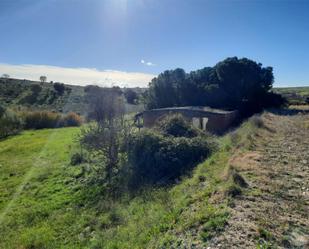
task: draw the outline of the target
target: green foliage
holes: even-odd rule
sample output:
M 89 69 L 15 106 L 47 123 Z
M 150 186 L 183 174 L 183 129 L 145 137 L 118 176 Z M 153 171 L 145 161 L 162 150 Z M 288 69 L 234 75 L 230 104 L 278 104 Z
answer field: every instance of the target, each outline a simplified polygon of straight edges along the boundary
M 139 97 L 136 91 L 135 91 L 131 89 L 127 89 L 124 91 L 124 95 L 126 99 L 127 103 L 132 104 L 137 104 L 138 102 L 138 97 Z
M 73 165 L 78 165 L 86 161 L 85 156 L 84 154 L 80 152 L 77 152 L 72 154 L 70 164 Z
M 54 88 L 54 84 L 44 82 L 44 83 L 26 80 L 12 79 L 6 79 L 0 78 L 0 103 L 13 109 L 23 107 L 30 110 L 47 110 L 67 113 L 71 111 L 84 114 L 85 113 L 86 105 L 84 98 L 84 87 L 80 86 L 65 85 L 65 90 L 62 95 L 57 92 Z
M 209 240 L 210 239 L 218 232 L 222 231 L 224 228 L 227 222 L 228 217 L 228 213 L 226 212 L 221 212 L 214 213 L 211 218 L 209 217 L 207 222 L 204 224 L 202 233 L 201 234 L 202 239 L 205 241 Z
M 192 175 L 171 186 L 147 189 L 132 196 L 127 193 L 116 199 L 112 199 L 102 194 L 102 185 L 85 184 L 84 179 L 76 177 L 85 165 L 69 166 L 72 152 L 76 145 L 74 139 L 80 131 L 79 127 L 25 131 L 21 134 L 5 140 L 0 141 L 0 220 L 1 224 L 0 235 L 0 248 L 66 248 L 70 249 L 93 248 L 130 248 L 134 249 L 147 248 L 191 248 L 190 241 L 196 241 L 200 247 L 207 248 L 207 240 L 221 231 L 225 224 L 224 219 L 228 218 L 224 201 L 222 206 L 214 205 L 213 198 L 227 183 L 222 177 L 222 172 L 226 170 L 234 147 L 231 143 L 229 136 L 220 138 L 221 149 L 212 154 L 206 161 L 200 164 L 193 170 Z M 240 128 L 237 143 L 242 143 L 247 134 L 253 132 L 246 125 Z M 198 234 L 202 228 L 208 234 Z
M 54 249 L 53 245 L 55 244 L 54 232 L 50 227 L 46 226 L 37 226 L 39 227 L 34 227 L 26 229 L 22 232 L 20 239 L 20 244 L 26 249 Z
M 213 193 L 217 193 L 226 183 L 221 175 L 226 168 L 233 151 L 225 149 L 230 142 L 228 136 L 220 139 L 221 149 L 210 156 L 208 160 L 197 166 L 192 173 L 192 177 L 188 177 L 173 186 L 147 189 L 133 196 L 128 196 L 126 192 L 120 198 L 111 199 L 101 193 L 102 186 L 85 184 L 83 180 L 75 177 L 81 170 L 84 165 L 69 166 L 71 151 L 76 145 L 73 138 L 80 132 L 78 128 L 63 128 L 26 131 L 9 139 L 0 141 L 0 209 L 2 213 L 10 205 L 5 214 L 1 216 L 0 243 L 0 248 L 66 248 L 70 249 L 93 248 L 130 248 L 134 249 L 147 248 L 181 248 L 190 247 L 190 241 L 197 241 L 201 247 L 207 247 L 207 240 L 221 231 L 227 218 L 226 207 L 213 204 L 209 200 Z M 246 126 L 239 131 L 239 141 L 242 142 L 248 131 Z M 204 228 L 204 234 L 195 234 L 199 228 Z M 23 183 L 23 191 L 15 193 Z
M 89 105 L 88 118 L 95 121 L 84 129 L 83 129 L 80 138 L 80 143 L 91 155 L 98 162 L 92 165 L 97 174 L 94 180 L 96 181 L 104 182 L 112 190 L 115 186 L 112 181 L 119 175 L 119 166 L 121 158 L 121 148 L 126 139 L 129 130 L 128 121 L 127 123 L 124 116 L 125 110 L 124 99 L 121 91 L 119 87 L 107 88 L 102 88 L 95 86 L 90 86 L 86 88 L 86 98 Z
M 38 98 L 39 95 L 42 90 L 42 87 L 38 84 L 31 84 L 30 86 L 30 90 L 28 94 L 27 95 L 20 99 L 19 103 L 22 104 L 29 104 L 31 105 L 37 102 Z
M 200 105 L 205 106 L 209 106 L 217 108 L 238 109 L 245 113 L 250 113 L 258 111 L 265 107 L 283 104 L 283 99 L 278 95 L 269 92 L 272 86 L 274 79 L 271 67 L 262 67 L 262 65 L 246 58 L 239 59 L 236 57 L 230 57 L 218 63 L 213 67 L 208 67 L 186 74 L 183 69 L 178 69 L 166 71 L 160 74 L 150 82 L 147 98 L 147 108 L 158 108 L 176 106 L 184 106 L 189 105 L 196 106 Z
M 16 134 L 23 129 L 23 122 L 21 118 L 14 112 L 12 110 L 6 109 L 0 106 L 0 138 L 4 138 L 10 135 Z
M 158 122 L 157 127 L 159 131 L 166 135 L 168 135 L 176 137 L 194 137 L 198 135 L 202 135 L 200 131 L 196 129 L 187 121 L 184 118 L 181 114 L 177 114 L 173 115 L 168 115 Z
M 130 139 L 128 149 L 128 157 L 131 173 L 131 185 L 137 187 L 141 184 L 153 184 L 166 183 L 177 178 L 194 167 L 199 162 L 209 156 L 211 149 L 210 143 L 203 137 L 186 138 L 184 137 L 167 137 L 153 131 L 148 130 L 144 130 L 133 135 Z
M 242 194 L 242 190 L 240 186 L 236 184 L 231 184 L 226 191 L 226 194 L 229 196 L 234 197 L 238 196 Z
M 273 89 L 274 93 L 276 93 L 282 95 L 287 100 L 288 104 L 293 105 L 304 105 L 309 104 L 309 87 L 289 87 L 285 88 L 275 88 Z
M 62 95 L 64 93 L 65 89 L 65 87 L 63 83 L 59 83 L 57 82 L 53 84 L 53 86 L 56 91 L 59 95 Z

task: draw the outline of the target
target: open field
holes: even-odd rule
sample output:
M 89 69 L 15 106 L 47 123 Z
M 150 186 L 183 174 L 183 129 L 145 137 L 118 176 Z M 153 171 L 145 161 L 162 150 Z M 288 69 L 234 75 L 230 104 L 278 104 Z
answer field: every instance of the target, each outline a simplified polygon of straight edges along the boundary
M 308 176 L 307 172 L 308 162 L 307 154 L 308 142 L 308 115 L 282 116 L 268 113 L 263 115 L 263 126 L 253 119 L 246 123 L 236 130 L 220 139 L 221 149 L 195 169 L 191 177 L 186 177 L 174 186 L 149 190 L 135 197 L 125 196 L 116 201 L 108 202 L 101 198 L 98 189 L 84 184 L 82 180 L 83 166 L 69 166 L 70 154 L 74 147 L 74 137 L 79 133 L 79 128 L 68 128 L 28 131 L 0 142 L 0 211 L 1 235 L 0 248 L 193 248 L 204 248 L 209 245 L 213 248 L 233 248 L 240 244 L 247 245 L 246 248 L 269 245 L 282 247 L 286 243 L 301 245 L 305 243 L 308 232 Z M 249 183 L 248 188 L 235 183 L 233 174 L 235 170 Z M 280 119 L 280 126 L 275 125 Z
M 124 196 L 116 201 L 101 199 L 99 190 L 93 186 L 85 185 L 81 177 L 86 166 L 69 166 L 70 152 L 74 149 L 74 139 L 80 128 L 49 129 L 37 131 L 26 131 L 19 135 L 8 138 L 0 142 L 0 220 L 1 226 L 0 233 L 1 239 L 0 248 L 167 248 L 190 247 L 203 248 L 208 244 L 210 239 L 223 229 L 229 216 L 228 204 L 232 197 L 224 198 L 231 190 L 240 188 L 233 181 L 229 172 L 228 162 L 236 147 L 241 144 L 244 149 L 250 146 L 249 133 L 256 129 L 252 122 L 248 122 L 239 129 L 239 136 L 236 142 L 228 135 L 220 139 L 221 149 L 207 160 L 196 168 L 191 177 L 186 177 L 173 187 L 149 189 L 134 197 Z
M 309 87 L 287 87 L 285 88 L 274 88 L 273 91 L 280 94 L 287 99 L 289 104 L 292 105 L 303 105 L 308 104 L 309 96 Z
M 295 93 L 301 96 L 308 96 L 309 94 L 309 87 L 303 86 L 305 87 L 288 87 L 278 88 L 274 88 L 274 92 L 275 91 L 279 93 L 286 94 L 291 93 Z

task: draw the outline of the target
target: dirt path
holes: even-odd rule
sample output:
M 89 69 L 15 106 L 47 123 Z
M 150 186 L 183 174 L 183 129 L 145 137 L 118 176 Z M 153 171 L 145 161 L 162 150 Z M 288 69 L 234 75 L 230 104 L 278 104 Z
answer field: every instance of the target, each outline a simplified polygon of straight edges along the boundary
M 287 115 L 280 115 L 267 113 L 262 116 L 266 128 L 261 128 L 255 137 L 253 149 L 249 152 L 239 154 L 234 156 L 230 162 L 248 182 L 249 186 L 242 195 L 234 200 L 231 210 L 231 216 L 223 234 L 211 241 L 209 248 L 309 248 L 309 114 Z

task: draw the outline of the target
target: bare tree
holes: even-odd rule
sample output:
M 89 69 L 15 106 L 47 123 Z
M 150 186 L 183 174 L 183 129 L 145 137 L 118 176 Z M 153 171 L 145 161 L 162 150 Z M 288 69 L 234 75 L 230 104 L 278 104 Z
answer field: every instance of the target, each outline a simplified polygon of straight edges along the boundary
M 42 84 L 43 83 L 47 81 L 47 77 L 45 76 L 40 76 L 40 78 L 39 78 Z
M 101 171 L 100 177 L 102 177 L 110 188 L 113 177 L 117 174 L 119 165 L 121 145 L 125 138 L 128 130 L 124 116 L 125 111 L 123 95 L 120 89 L 116 87 L 110 88 L 102 88 L 95 86 L 86 88 L 86 97 L 90 111 L 87 117 L 95 121 L 82 131 L 81 140 L 81 144 L 91 153 L 100 157 L 100 162 L 98 167 Z

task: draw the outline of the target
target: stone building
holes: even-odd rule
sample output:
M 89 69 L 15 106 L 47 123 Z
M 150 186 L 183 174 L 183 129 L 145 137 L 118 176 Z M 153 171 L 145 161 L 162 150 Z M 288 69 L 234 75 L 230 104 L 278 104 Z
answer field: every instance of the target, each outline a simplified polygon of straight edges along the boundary
M 138 113 L 135 117 L 135 122 L 138 127 L 143 127 L 150 128 L 154 126 L 157 122 L 167 115 L 176 114 L 181 114 L 187 121 L 192 122 L 193 126 L 214 133 L 222 133 L 231 127 L 237 120 L 239 116 L 236 110 L 232 111 L 220 110 L 202 106 L 188 106 L 186 107 L 174 107 L 155 109 L 145 111 Z

